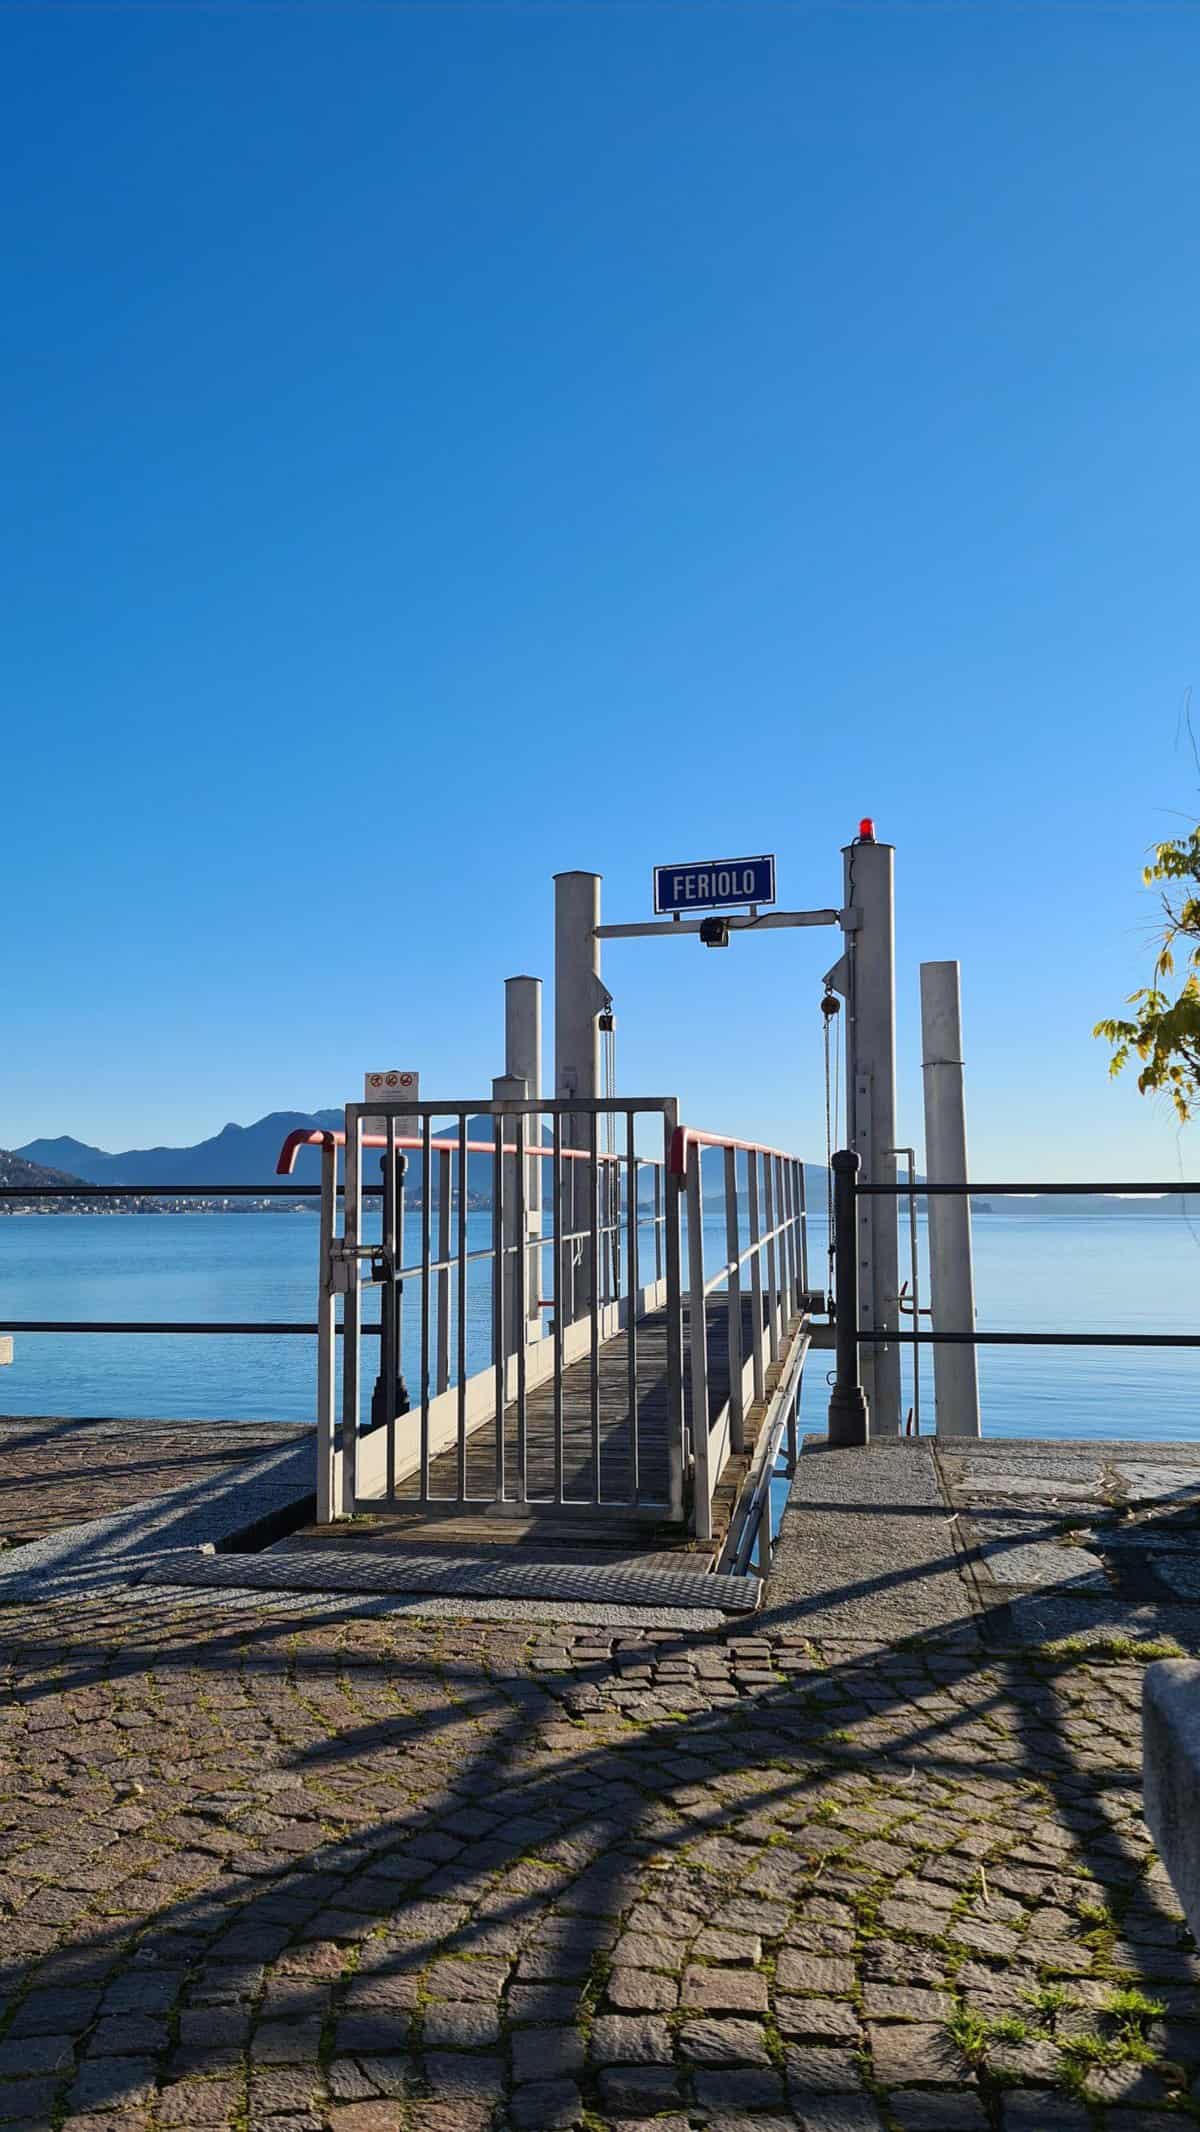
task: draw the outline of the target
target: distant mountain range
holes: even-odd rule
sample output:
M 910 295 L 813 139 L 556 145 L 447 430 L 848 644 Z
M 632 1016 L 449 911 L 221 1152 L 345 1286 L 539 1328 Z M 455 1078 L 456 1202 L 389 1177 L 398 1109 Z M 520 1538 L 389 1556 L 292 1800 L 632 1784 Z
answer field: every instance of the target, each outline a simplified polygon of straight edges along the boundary
M 189 1147 L 159 1147 L 111 1153 L 68 1136 L 37 1139 L 13 1151 L 15 1157 L 64 1172 L 91 1184 L 192 1185 L 269 1184 L 275 1176 L 275 1166 L 282 1143 L 291 1131 L 302 1128 L 340 1128 L 344 1122 L 343 1111 L 330 1109 L 307 1114 L 289 1111 L 269 1114 L 247 1127 L 231 1123 L 209 1139 Z M 315 1156 L 303 1168 L 297 1170 L 297 1181 L 315 1181 L 318 1172 Z
M 239 1213 L 289 1211 L 304 1202 L 252 1197 L 225 1200 L 219 1195 L 178 1198 L 137 1191 L 127 1197 L 93 1196 L 88 1188 L 91 1181 L 53 1167 L 44 1166 L 14 1152 L 0 1149 L 0 1216 L 83 1214 L 184 1213 L 191 1214 L 228 1209 Z
M 15 1152 L 0 1150 L 0 1187 L 8 1189 L 26 1188 L 30 1189 L 74 1185 L 85 1181 L 75 1175 L 42 1166 Z
M 331 1108 L 309 1113 L 281 1110 L 245 1126 L 230 1122 L 217 1134 L 192 1146 L 137 1149 L 111 1153 L 68 1136 L 36 1139 L 0 1157 L 0 1183 L 84 1181 L 91 1184 L 168 1185 L 271 1185 L 281 1144 L 290 1132 L 300 1129 L 342 1129 L 344 1111 Z M 973 1208 L 980 1217 L 1037 1219 L 1172 1218 L 1186 1211 L 1200 1218 L 1200 1203 L 1164 1193 L 1160 1200 L 1081 1196 L 972 1199 Z M 490 1198 L 492 1158 L 480 1153 L 469 1158 L 468 1192 L 473 1203 L 484 1203 Z M 822 1164 L 804 1163 L 808 1208 L 816 1218 L 825 1213 L 826 1172 Z M 704 1191 L 709 1208 L 720 1205 L 722 1157 L 719 1150 L 704 1151 Z M 296 1182 L 317 1182 L 318 1166 L 315 1152 L 298 1157 Z M 23 1162 L 57 1174 L 39 1177 L 4 1174 L 4 1166 Z M 480 1117 L 468 1121 L 471 1138 L 490 1139 L 491 1119 Z M 420 1187 L 420 1156 L 410 1156 L 408 1183 L 414 1197 Z M 643 1177 L 642 1196 L 648 1195 L 648 1178 Z M 367 1182 L 376 1181 L 368 1165 Z

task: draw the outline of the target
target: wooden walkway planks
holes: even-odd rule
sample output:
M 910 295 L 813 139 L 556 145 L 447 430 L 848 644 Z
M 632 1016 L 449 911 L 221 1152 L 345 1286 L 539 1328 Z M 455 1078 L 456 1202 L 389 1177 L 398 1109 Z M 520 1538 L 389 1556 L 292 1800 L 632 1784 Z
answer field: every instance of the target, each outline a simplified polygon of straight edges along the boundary
M 636 1503 L 665 1505 L 669 1497 L 667 1337 L 666 1312 L 659 1310 L 638 1321 L 636 1329 L 636 1429 L 631 1416 L 628 1333 L 623 1331 L 602 1345 L 599 1354 L 598 1428 L 593 1434 L 591 1357 L 587 1354 L 564 1371 L 562 1383 L 562 1493 L 565 1504 L 591 1505 L 596 1464 L 599 1470 L 600 1520 L 609 1506 L 616 1515 Z M 500 1484 L 497 1431 L 493 1420 L 475 1429 L 467 1438 L 467 1498 L 481 1506 L 500 1498 L 517 1499 L 518 1417 L 515 1401 L 505 1410 L 503 1433 L 503 1489 Z M 529 1391 L 526 1404 L 526 1498 L 552 1507 L 557 1499 L 555 1404 L 552 1380 Z M 707 1301 L 709 1421 L 717 1417 L 729 1393 L 728 1304 L 720 1292 Z M 435 1501 L 458 1504 L 457 1447 L 449 1447 L 430 1462 L 430 1496 Z M 688 1312 L 685 1304 L 683 1338 L 685 1415 L 692 1421 Z M 394 1502 L 415 1504 L 420 1491 L 417 1474 L 398 1484 Z M 749 1354 L 752 1325 L 750 1297 L 742 1296 L 742 1353 Z

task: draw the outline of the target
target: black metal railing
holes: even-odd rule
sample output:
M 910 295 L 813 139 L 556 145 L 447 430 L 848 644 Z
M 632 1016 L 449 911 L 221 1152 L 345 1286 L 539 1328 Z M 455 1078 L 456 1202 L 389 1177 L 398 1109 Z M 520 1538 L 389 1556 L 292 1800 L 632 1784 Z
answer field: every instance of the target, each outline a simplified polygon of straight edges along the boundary
M 1047 1332 L 1030 1330 L 972 1331 L 916 1330 L 860 1326 L 857 1208 L 859 1199 L 872 1196 L 958 1197 L 997 1196 L 1161 1197 L 1200 1193 L 1200 1183 L 1088 1183 L 868 1182 L 859 1180 L 860 1158 L 854 1151 L 840 1150 L 832 1156 L 836 1351 L 836 1366 L 829 1407 L 829 1443 L 848 1446 L 868 1441 L 869 1417 L 859 1369 L 859 1350 L 862 1344 L 1162 1348 L 1200 1348 L 1200 1333 Z
M 122 1320 L 13 1319 L 5 1317 L 0 1302 L 0 1331 L 6 1334 L 119 1335 L 318 1336 L 318 1321 Z M 38 1200 L 141 1200 L 192 1198 L 225 1201 L 232 1199 L 320 1199 L 321 1185 L 224 1185 L 192 1184 L 155 1186 L 66 1184 L 46 1186 L 0 1186 L 0 1202 L 26 1202 Z M 383 1185 L 363 1187 L 365 1197 L 381 1197 Z M 361 1330 L 379 1336 L 379 1323 L 366 1322 Z

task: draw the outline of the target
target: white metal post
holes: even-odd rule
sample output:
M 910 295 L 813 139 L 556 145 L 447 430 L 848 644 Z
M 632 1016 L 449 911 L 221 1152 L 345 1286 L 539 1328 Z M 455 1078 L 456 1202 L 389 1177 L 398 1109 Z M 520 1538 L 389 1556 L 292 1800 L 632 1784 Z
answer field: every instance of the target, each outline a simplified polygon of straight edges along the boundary
M 847 937 L 848 984 L 846 1081 L 851 1147 L 861 1158 L 860 1183 L 896 1183 L 896 1081 L 894 954 L 894 849 L 865 837 L 844 848 L 846 908 L 859 916 Z M 859 1199 L 860 1330 L 864 1332 L 897 1329 L 899 1280 L 898 1205 L 895 1195 L 864 1195 Z M 861 1380 L 867 1396 L 873 1437 L 899 1434 L 901 1426 L 899 1346 L 865 1340 L 861 1350 Z
M 922 963 L 920 973 L 926 1153 L 926 1173 L 929 1183 L 967 1183 L 967 1162 L 959 964 L 955 961 Z M 974 1332 L 975 1316 L 970 1202 L 967 1193 L 927 1198 L 933 1331 Z M 936 1435 L 981 1436 L 977 1356 L 975 1346 L 934 1344 Z
M 527 1328 L 518 1321 L 516 1301 L 521 1282 L 518 1260 L 524 1248 L 525 1239 L 520 1233 L 520 1209 L 522 1197 L 516 1175 L 517 1161 L 514 1155 L 504 1154 L 502 1158 L 503 1178 L 503 1218 L 496 1246 L 502 1254 L 503 1348 L 505 1358 L 517 1352 L 528 1338 Z M 493 1078 L 493 1100 L 525 1099 L 528 1093 L 525 1081 L 514 1076 L 506 1075 Z M 500 1146 L 516 1146 L 515 1119 L 496 1115 L 492 1121 L 495 1141 Z
M 672 1098 L 664 1107 L 663 1162 L 655 1167 L 655 1206 L 663 1221 L 656 1221 L 656 1280 L 661 1279 L 665 1263 L 668 1433 L 669 1517 L 678 1522 L 683 1516 L 687 1450 L 683 1374 L 681 1253 L 681 1214 L 684 1180 L 670 1173 L 667 1166 L 678 1125 L 678 1103 Z
M 317 1519 L 322 1525 L 345 1513 L 346 1508 L 341 1499 L 343 1461 L 336 1437 L 335 1404 L 337 1331 L 333 1255 L 336 1220 L 337 1148 L 331 1140 L 322 1145 L 320 1213 L 320 1269 L 318 1295 L 317 1428 L 318 1463 L 317 1474 Z
M 542 1100 L 542 980 L 529 976 L 515 976 L 505 981 L 505 1075 L 524 1081 L 530 1100 Z M 526 1341 L 540 1337 L 541 1251 L 543 1195 L 542 1177 L 543 1161 L 536 1153 L 527 1158 L 525 1184 L 526 1226 L 530 1244 L 526 1270 Z M 528 1119 L 528 1145 L 532 1148 L 542 1146 L 542 1119 L 535 1113 Z
M 782 1216 L 776 1211 L 774 1181 L 774 1156 L 768 1152 L 762 1158 L 766 1232 L 768 1237 L 767 1254 L 767 1285 L 769 1348 L 770 1359 L 773 1364 L 778 1356 L 781 1338 L 781 1279 L 777 1270 L 782 1262 L 782 1237 L 776 1239 L 774 1231 Z
M 709 1452 L 709 1412 L 703 1228 L 703 1205 L 700 1143 L 689 1141 L 686 1156 L 686 1187 L 689 1271 L 689 1335 L 694 1483 L 693 1526 L 696 1537 L 703 1540 L 712 1538 L 712 1481 Z
M 601 948 L 597 930 L 600 922 L 601 875 L 575 871 L 555 875 L 555 1097 L 595 1100 L 600 1093 L 600 1046 L 598 1020 L 604 997 L 600 981 Z M 576 1242 L 567 1251 L 567 1319 L 572 1323 L 588 1305 L 592 1276 L 587 1260 L 587 1246 Z M 586 1164 L 568 1162 L 565 1194 L 570 1230 L 576 1235 L 588 1226 L 591 1193 Z M 591 1116 L 568 1112 L 563 1116 L 562 1146 L 586 1150 L 591 1144 Z
M 361 1319 L 361 1283 L 357 1250 L 360 1242 L 362 1178 L 361 1107 L 349 1104 L 346 1109 L 344 1164 L 343 1235 L 346 1286 L 343 1313 L 342 1372 L 342 1512 L 352 1515 L 357 1504 L 357 1445 L 360 1409 Z
M 749 1238 L 752 1254 L 749 1261 L 750 1269 L 752 1313 L 751 1332 L 753 1368 L 753 1393 L 756 1403 L 765 1399 L 765 1352 L 763 1310 L 761 1231 L 759 1199 L 759 1155 L 752 1150 L 746 1155 Z
M 450 1148 L 442 1148 L 437 1154 L 438 1200 L 438 1227 L 437 1256 L 441 1267 L 437 1279 L 437 1345 L 436 1388 L 439 1395 L 447 1390 L 450 1381 L 451 1325 L 451 1282 L 452 1154 Z
M 730 1443 L 736 1453 L 744 1449 L 743 1354 L 740 1254 L 736 1152 L 731 1146 L 724 1150 L 724 1189 L 727 1269 L 727 1342 L 729 1379 Z

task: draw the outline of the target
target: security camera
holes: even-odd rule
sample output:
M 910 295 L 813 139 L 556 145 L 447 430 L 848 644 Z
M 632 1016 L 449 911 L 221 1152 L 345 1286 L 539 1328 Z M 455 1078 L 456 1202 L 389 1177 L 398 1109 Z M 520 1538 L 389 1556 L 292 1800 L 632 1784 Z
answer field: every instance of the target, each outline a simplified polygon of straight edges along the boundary
M 728 946 L 730 935 L 728 920 L 722 917 L 711 917 L 702 921 L 700 928 L 700 940 L 703 945 L 711 948 Z

